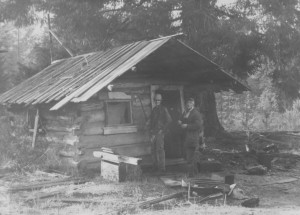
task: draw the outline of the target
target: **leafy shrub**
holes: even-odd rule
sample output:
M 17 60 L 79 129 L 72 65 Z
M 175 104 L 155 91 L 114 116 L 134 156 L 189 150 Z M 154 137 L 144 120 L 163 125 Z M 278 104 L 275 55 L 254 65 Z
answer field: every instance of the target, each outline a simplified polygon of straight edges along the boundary
M 18 170 L 26 168 L 27 169 L 36 168 L 45 165 L 45 158 L 42 158 L 49 144 L 48 142 L 40 139 L 35 148 L 32 148 L 32 133 L 29 133 L 26 124 L 26 118 L 21 115 L 16 117 L 12 116 L 6 112 L 2 111 L 0 118 L 0 163 L 2 167 L 8 163 L 12 164 L 9 168 Z

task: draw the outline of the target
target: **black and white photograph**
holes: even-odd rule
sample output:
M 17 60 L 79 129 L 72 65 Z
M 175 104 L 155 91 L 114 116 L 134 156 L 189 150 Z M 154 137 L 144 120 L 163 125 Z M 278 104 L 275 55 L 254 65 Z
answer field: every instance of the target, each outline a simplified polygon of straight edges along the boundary
M 300 215 L 300 0 L 0 0 L 0 215 L 230 215 Z

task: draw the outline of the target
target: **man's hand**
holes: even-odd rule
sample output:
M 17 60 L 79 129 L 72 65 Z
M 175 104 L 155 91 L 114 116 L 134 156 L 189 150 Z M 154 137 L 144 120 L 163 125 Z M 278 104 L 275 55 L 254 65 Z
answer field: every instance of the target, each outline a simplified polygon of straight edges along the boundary
M 187 124 L 181 124 L 181 128 L 185 129 L 186 127 L 187 129 Z

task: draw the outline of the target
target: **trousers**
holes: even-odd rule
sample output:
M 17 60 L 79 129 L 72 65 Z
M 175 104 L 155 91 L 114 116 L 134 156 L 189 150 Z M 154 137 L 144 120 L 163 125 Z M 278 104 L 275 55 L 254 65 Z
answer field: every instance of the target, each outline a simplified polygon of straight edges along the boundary
M 151 153 L 152 151 L 152 157 L 154 168 L 155 168 L 161 171 L 165 171 L 165 158 L 164 141 L 164 134 L 162 133 L 157 133 L 153 139 L 152 142 Z
M 186 153 L 187 169 L 188 167 L 187 171 L 189 175 L 190 176 L 192 177 L 199 173 L 198 172 L 197 164 L 199 160 L 200 156 L 199 147 L 186 147 Z

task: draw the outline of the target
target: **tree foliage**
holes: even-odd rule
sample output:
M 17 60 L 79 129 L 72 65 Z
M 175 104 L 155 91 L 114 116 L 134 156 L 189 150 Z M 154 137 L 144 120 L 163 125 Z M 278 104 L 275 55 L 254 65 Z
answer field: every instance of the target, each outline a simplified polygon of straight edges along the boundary
M 0 22 L 14 21 L 16 26 L 26 26 L 30 24 L 39 22 L 47 28 L 47 17 L 40 14 L 51 14 L 51 29 L 57 33 L 65 45 L 77 54 L 100 50 L 134 41 L 155 38 L 181 32 L 185 34 L 184 40 L 192 47 L 215 61 L 225 68 L 244 78 L 259 72 L 264 79 L 271 81 L 271 87 L 265 89 L 276 96 L 278 102 L 278 108 L 282 110 L 289 107 L 294 99 L 299 97 L 300 82 L 299 63 L 299 48 L 300 43 L 299 24 L 300 11 L 297 0 L 238 0 L 236 5 L 231 7 L 219 6 L 217 0 L 3 0 L 0 4 Z M 34 67 L 32 74 L 50 63 L 50 47 L 48 34 L 45 30 L 44 39 L 34 44 L 32 49 L 29 53 L 30 65 Z M 69 56 L 65 50 L 54 41 L 53 55 L 55 60 Z M 265 68 L 270 62 L 273 66 L 272 72 Z M 270 98 L 266 94 L 265 99 Z M 263 93 L 262 89 L 259 93 Z
M 249 72 L 253 72 L 256 66 L 255 61 L 259 52 L 257 52 L 260 41 L 260 37 L 251 26 L 253 26 L 249 20 L 242 16 L 240 11 L 218 6 L 216 0 L 123 0 L 65 0 L 61 1 L 43 0 L 28 1 L 18 0 L 5 0 L 2 9 L 6 11 L 2 16 L 2 20 L 12 20 L 16 21 L 16 25 L 26 25 L 37 19 L 32 16 L 32 11 L 42 11 L 51 14 L 51 23 L 54 30 L 63 40 L 66 46 L 70 48 L 77 54 L 89 51 L 94 51 L 139 40 L 150 39 L 181 32 L 185 33 L 186 36 L 185 41 L 195 49 L 215 60 L 226 68 L 231 70 L 241 76 L 246 77 Z M 245 25 L 248 33 L 251 29 L 251 34 L 245 34 Z M 18 14 L 18 16 L 11 16 L 11 14 Z
M 240 0 L 239 3 L 240 7 L 244 9 L 245 13 L 248 17 L 252 16 L 252 18 L 255 22 L 257 27 L 260 31 L 262 36 L 262 45 L 261 49 L 266 59 L 271 60 L 274 65 L 274 71 L 271 75 L 274 84 L 280 91 L 279 95 L 282 103 L 292 100 L 299 97 L 300 79 L 299 67 L 300 65 L 299 57 L 300 51 L 298 47 L 300 46 L 300 36 L 299 32 L 300 26 L 300 14 L 299 1 L 295 0 Z M 288 105 L 281 104 L 284 108 Z

